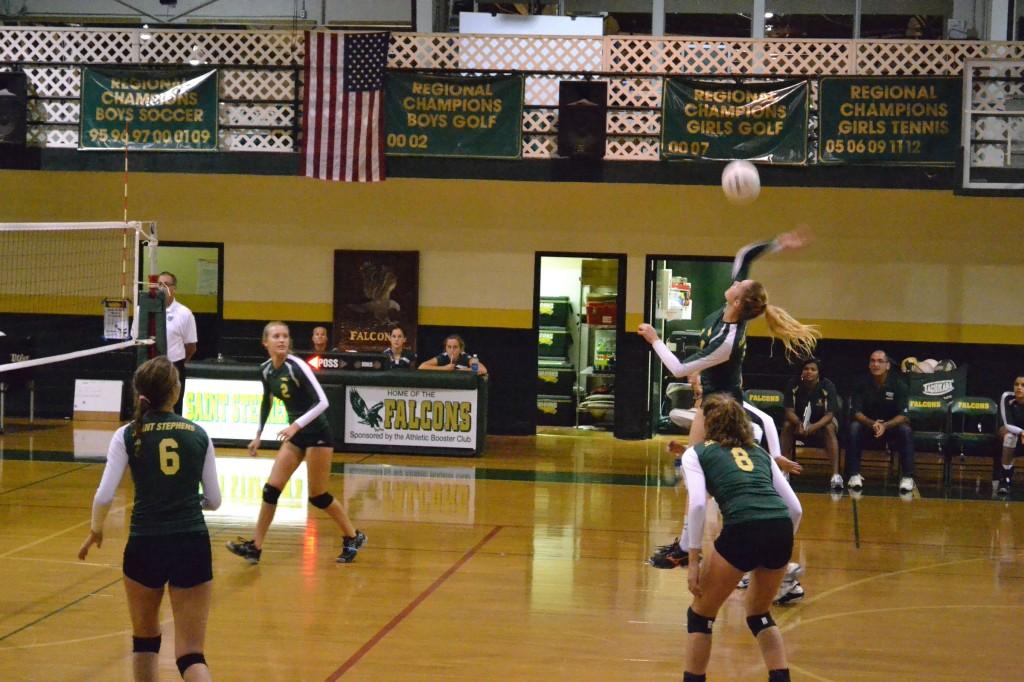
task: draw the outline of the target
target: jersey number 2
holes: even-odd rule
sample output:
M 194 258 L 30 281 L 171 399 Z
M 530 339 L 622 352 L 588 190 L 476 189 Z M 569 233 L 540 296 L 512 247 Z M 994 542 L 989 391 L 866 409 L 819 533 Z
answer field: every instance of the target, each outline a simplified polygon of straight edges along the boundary
M 745 449 L 738 447 L 731 448 L 731 453 L 738 468 L 743 471 L 750 472 L 754 470 L 754 465 L 749 454 Z
M 179 446 L 176 440 L 172 438 L 164 438 L 159 443 L 159 450 L 160 468 L 163 473 L 169 476 L 174 475 L 180 470 L 180 459 L 177 450 Z

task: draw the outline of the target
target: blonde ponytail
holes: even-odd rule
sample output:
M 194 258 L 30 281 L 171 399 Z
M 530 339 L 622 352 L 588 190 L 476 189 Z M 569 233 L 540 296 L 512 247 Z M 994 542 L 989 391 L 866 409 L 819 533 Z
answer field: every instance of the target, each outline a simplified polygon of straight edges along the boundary
M 816 326 L 802 324 L 783 309 L 777 306 L 766 304 L 764 314 L 769 329 L 772 335 L 781 339 L 785 348 L 786 355 L 788 359 L 810 357 L 821 334 Z

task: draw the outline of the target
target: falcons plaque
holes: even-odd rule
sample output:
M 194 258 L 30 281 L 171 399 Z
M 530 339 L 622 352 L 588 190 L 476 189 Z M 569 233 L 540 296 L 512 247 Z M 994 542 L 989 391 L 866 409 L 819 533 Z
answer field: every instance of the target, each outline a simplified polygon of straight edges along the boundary
M 401 326 L 407 338 L 407 348 L 415 352 L 418 317 L 419 254 L 415 251 L 368 251 L 336 250 L 334 262 L 334 319 L 332 345 L 339 351 L 381 352 L 388 347 L 388 336 L 395 326 Z

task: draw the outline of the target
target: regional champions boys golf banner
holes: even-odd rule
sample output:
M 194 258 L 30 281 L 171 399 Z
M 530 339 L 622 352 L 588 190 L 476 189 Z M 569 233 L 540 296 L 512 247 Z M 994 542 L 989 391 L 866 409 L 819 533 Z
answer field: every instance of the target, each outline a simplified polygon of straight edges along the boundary
M 661 153 L 662 159 L 756 160 L 787 164 L 805 164 L 807 154 L 808 86 L 807 81 L 787 81 L 775 83 L 743 83 L 698 81 L 680 78 L 666 79 L 663 99 Z
M 478 411 L 476 390 L 348 385 L 345 390 L 344 444 L 361 444 L 394 445 L 475 450 L 476 443 Z
M 467 78 L 411 73 L 388 73 L 386 80 L 386 153 L 392 155 L 498 158 L 520 158 L 522 146 L 521 136 L 524 84 L 523 76 L 503 76 Z
M 818 154 L 821 162 L 853 163 L 954 164 L 959 153 L 962 88 L 961 78 L 941 77 L 835 77 L 821 79 L 819 97 L 819 139 Z
M 82 69 L 79 149 L 125 149 L 155 151 L 215 151 L 217 147 L 218 119 L 218 71 L 205 68 L 123 69 L 87 68 Z

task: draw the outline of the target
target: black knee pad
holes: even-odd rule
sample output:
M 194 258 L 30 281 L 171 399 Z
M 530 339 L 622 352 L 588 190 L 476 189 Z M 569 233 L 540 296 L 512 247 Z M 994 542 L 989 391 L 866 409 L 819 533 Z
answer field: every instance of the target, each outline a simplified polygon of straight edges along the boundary
M 708 618 L 700 615 L 693 611 L 692 607 L 687 609 L 687 632 L 692 633 L 711 634 L 714 618 Z
M 769 611 L 763 614 L 754 615 L 747 617 L 746 621 L 749 629 L 756 638 L 762 630 L 775 626 L 775 623 Z
M 263 501 L 272 505 L 276 505 L 280 496 L 282 491 L 268 483 L 263 486 Z
M 176 662 L 177 666 L 182 677 L 184 677 L 186 670 L 191 666 L 197 664 L 206 664 L 205 656 L 201 653 L 189 653 L 178 658 Z
M 325 509 L 330 506 L 334 499 L 332 495 L 328 492 L 321 493 L 322 494 L 309 498 L 309 502 L 314 506 L 320 509 Z
M 137 637 L 133 636 L 133 653 L 159 653 L 161 646 L 161 634 L 154 637 Z

